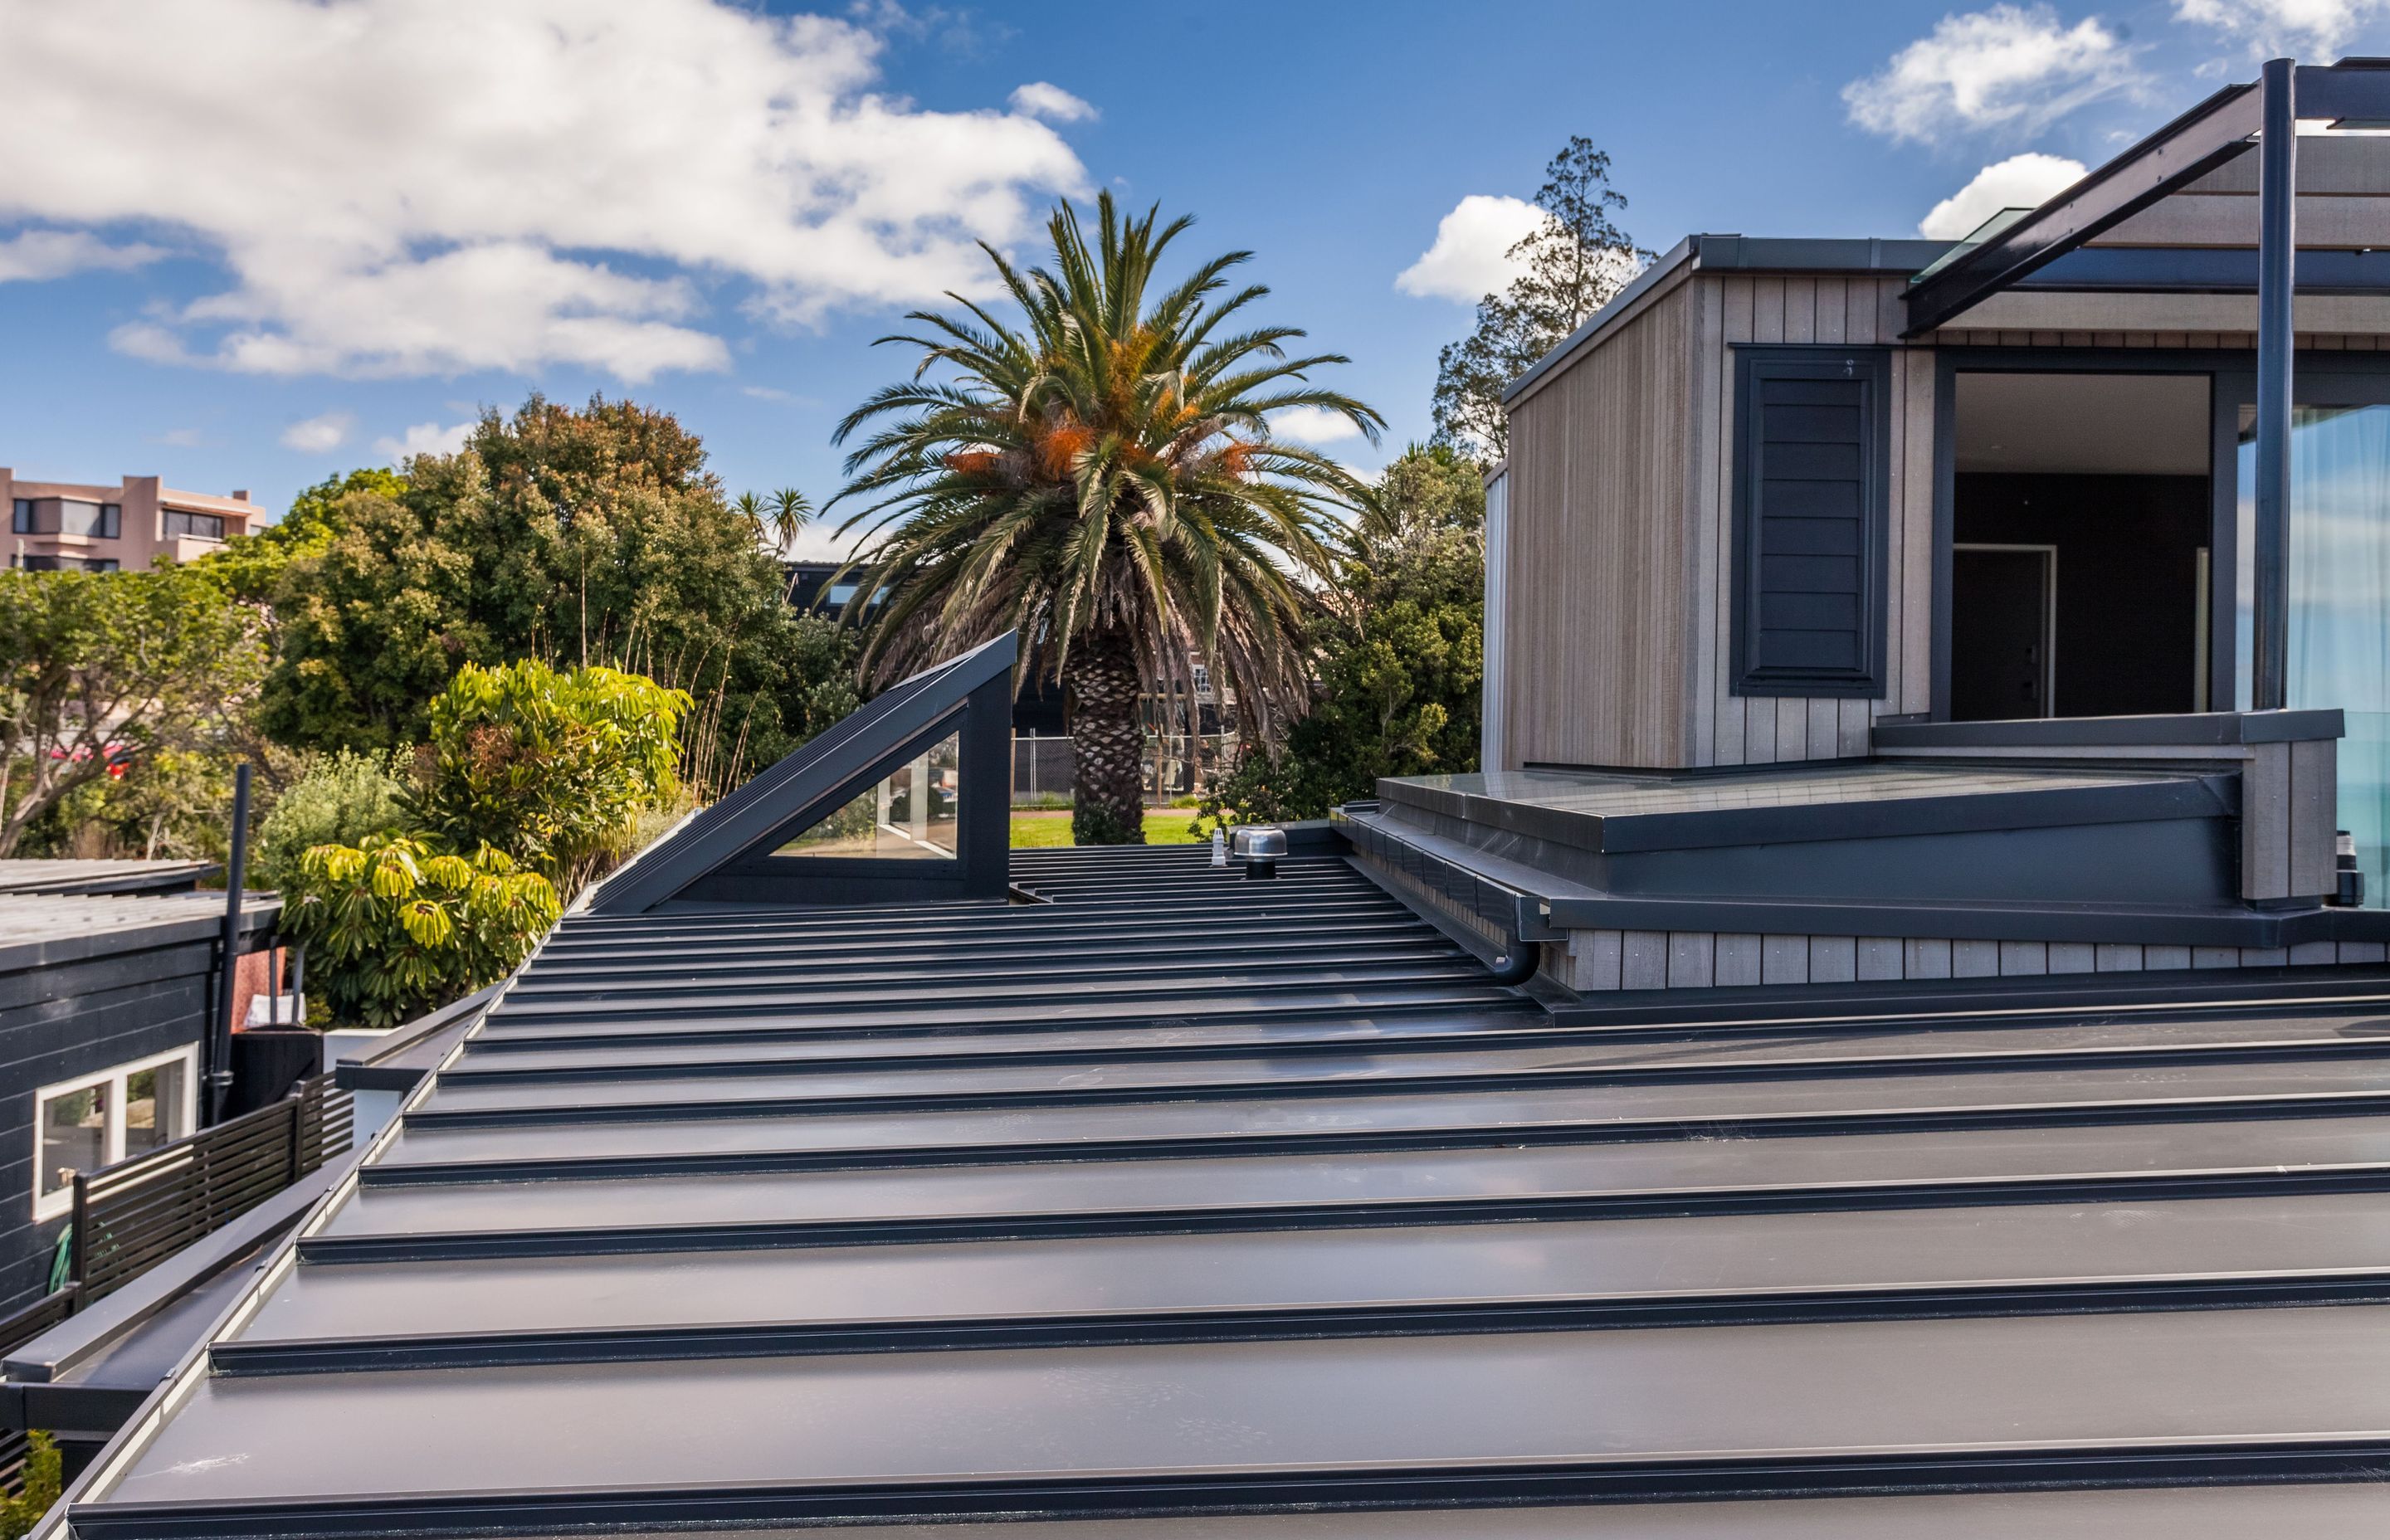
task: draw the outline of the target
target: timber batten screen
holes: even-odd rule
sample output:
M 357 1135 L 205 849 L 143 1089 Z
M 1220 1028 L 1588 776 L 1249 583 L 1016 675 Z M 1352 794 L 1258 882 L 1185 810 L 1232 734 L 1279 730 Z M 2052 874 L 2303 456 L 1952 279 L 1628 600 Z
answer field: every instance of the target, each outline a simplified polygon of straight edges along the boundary
M 1888 563 L 1890 355 L 1883 348 L 1787 348 L 1739 350 L 1732 573 L 1736 692 L 1742 695 L 1874 697 L 1883 695 Z

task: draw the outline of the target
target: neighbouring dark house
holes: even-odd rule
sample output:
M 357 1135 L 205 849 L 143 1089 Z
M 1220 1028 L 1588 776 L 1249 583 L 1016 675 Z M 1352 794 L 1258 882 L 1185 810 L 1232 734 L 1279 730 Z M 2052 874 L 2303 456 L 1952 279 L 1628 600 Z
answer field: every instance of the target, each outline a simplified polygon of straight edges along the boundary
M 73 879 L 104 891 L 79 894 L 0 892 L 0 1188 L 13 1195 L 0 1213 L 0 1310 L 21 1304 L 48 1291 L 59 1238 L 71 1206 L 72 1177 L 182 1137 L 196 1129 L 225 915 L 225 895 L 193 892 L 163 894 L 105 891 L 111 880 L 139 883 L 144 873 L 85 872 Z M 245 904 L 241 931 L 245 954 L 269 946 L 280 905 L 269 897 Z

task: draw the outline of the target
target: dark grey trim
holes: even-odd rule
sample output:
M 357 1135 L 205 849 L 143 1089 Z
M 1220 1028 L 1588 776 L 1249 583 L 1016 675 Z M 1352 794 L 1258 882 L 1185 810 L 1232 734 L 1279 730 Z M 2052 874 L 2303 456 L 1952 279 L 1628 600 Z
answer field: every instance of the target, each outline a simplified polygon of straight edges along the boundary
M 1930 640 L 1929 716 L 1937 722 L 1949 720 L 1952 697 L 1951 620 L 1955 572 L 1955 451 L 1957 362 L 1949 349 L 1935 352 L 1935 391 L 1934 405 L 1932 538 L 1929 614 Z
M 1894 723 L 1879 720 L 1872 732 L 1878 751 L 1921 749 L 2178 746 L 2181 747 L 2232 746 L 2339 738 L 2345 735 L 2345 713 L 2337 708 L 2262 712 L 2217 712 L 2167 715 L 2063 718 L 1991 722 Z
M 978 719 L 986 687 L 1002 684 L 1007 706 L 1019 637 L 1011 631 L 948 661 L 907 678 L 674 831 L 600 884 L 585 907 L 591 914 L 626 916 L 651 910 L 750 857 L 774 834 L 829 810 L 834 797 L 968 706 Z M 957 858 L 956 880 L 936 887 L 957 887 L 974 896 L 999 896 L 1005 886 L 1001 862 L 992 863 L 983 812 L 992 790 L 999 812 L 1009 792 L 1009 765 L 975 764 L 994 730 L 983 723 L 966 732 L 965 762 L 961 773 L 961 837 L 970 847 Z M 924 874 L 892 872 L 886 879 L 862 879 L 891 890 L 860 900 L 880 901 L 918 886 Z M 801 893 L 746 892 L 719 895 L 752 902 L 807 903 Z M 842 886 L 829 867 L 808 867 L 803 876 L 821 878 L 825 890 Z M 859 894 L 838 892 L 816 902 L 858 901 Z M 763 888 L 777 887 L 777 874 L 764 878 Z M 759 874 L 743 871 L 749 888 Z M 875 869 L 903 863 L 868 863 Z
M 1932 239 L 1864 237 L 1750 237 L 1733 235 L 1694 236 L 1698 264 L 1708 269 L 1748 272 L 1817 273 L 1828 272 L 1914 274 L 1932 264 L 1949 250 L 1951 242 Z

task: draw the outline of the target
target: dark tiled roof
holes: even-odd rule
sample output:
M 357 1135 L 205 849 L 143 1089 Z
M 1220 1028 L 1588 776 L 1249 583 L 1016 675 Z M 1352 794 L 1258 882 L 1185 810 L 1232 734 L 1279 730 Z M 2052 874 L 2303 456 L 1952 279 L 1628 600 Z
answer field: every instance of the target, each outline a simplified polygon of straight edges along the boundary
M 325 1210 L 80 1499 L 82 1534 L 562 1533 L 576 1526 L 898 1521 L 879 1536 L 997 1537 L 963 1519 L 1005 1516 L 1005 1540 L 1309 1540 L 1609 1537 L 2372 1534 L 2390 1520 L 2389 1451 L 2390 1002 L 2346 975 L 2313 996 L 2109 1010 L 2090 1003 L 1820 1021 L 1560 1025 L 1336 858 L 1296 855 L 1266 885 L 1184 851 L 1022 853 L 1015 880 L 1050 903 L 815 912 L 715 910 L 568 919 Z

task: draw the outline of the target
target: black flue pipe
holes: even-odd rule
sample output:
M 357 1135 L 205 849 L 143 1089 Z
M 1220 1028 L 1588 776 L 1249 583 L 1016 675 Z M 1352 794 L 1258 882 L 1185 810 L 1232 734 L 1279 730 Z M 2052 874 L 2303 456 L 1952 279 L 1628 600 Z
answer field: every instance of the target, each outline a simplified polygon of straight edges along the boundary
M 231 1063 L 235 977 L 240 955 L 245 863 L 247 852 L 251 765 L 244 761 L 237 766 L 227 874 L 227 900 L 222 935 L 213 1020 L 208 1037 L 204 1123 L 210 1126 L 222 1122 L 235 1079 Z

